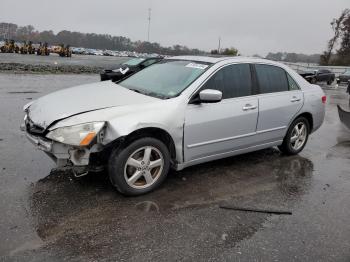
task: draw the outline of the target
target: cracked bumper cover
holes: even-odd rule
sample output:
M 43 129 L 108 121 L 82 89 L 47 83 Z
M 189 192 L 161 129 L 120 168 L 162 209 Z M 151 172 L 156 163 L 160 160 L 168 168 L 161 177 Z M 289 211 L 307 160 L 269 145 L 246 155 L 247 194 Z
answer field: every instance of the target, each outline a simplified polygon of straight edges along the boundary
M 90 161 L 90 154 L 94 152 L 98 152 L 102 150 L 98 144 L 94 145 L 90 148 L 85 148 L 76 147 L 64 144 L 43 138 L 38 136 L 34 136 L 26 132 L 26 136 L 29 141 L 36 146 L 36 148 L 43 151 L 56 163 L 58 167 L 64 167 L 68 166 L 72 164 L 75 166 L 88 166 Z

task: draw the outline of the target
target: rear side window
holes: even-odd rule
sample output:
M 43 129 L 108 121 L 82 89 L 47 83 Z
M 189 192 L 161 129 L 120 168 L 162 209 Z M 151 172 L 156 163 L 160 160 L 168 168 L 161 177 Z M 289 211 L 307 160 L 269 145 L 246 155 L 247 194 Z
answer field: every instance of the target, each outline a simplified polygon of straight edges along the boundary
M 236 64 L 234 65 L 230 65 L 225 67 L 221 69 L 210 78 L 204 85 L 200 90 L 208 89 L 212 89 L 221 91 L 223 95 L 223 99 L 239 97 L 252 95 L 252 84 L 251 73 L 249 64 Z
M 268 93 L 279 92 L 288 91 L 289 89 L 289 84 L 287 78 L 286 72 L 281 68 L 275 66 L 267 65 L 256 64 L 255 67 L 260 90 L 260 93 Z

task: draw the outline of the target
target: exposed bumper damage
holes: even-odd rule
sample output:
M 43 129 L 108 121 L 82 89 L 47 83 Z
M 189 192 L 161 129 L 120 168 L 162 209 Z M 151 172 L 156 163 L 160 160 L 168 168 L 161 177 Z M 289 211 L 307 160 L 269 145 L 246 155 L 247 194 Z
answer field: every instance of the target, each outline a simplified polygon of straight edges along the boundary
M 26 136 L 29 141 L 36 146 L 37 149 L 41 150 L 47 154 L 56 164 L 58 168 L 71 168 L 76 176 L 80 176 L 85 174 L 90 171 L 99 171 L 104 168 L 104 164 L 101 158 L 105 149 L 109 147 L 104 145 L 97 143 L 89 147 L 80 147 L 72 146 L 57 142 L 38 135 L 34 135 L 29 133 L 27 129 L 25 124 L 21 125 L 21 130 L 26 132 Z

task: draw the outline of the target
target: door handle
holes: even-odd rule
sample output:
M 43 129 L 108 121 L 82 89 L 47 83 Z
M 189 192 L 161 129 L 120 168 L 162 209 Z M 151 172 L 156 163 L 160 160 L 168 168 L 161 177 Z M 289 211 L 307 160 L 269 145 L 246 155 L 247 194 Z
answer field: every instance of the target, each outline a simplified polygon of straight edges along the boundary
M 250 104 L 246 104 L 242 109 L 244 111 L 253 110 L 257 108 L 258 107 Z
M 292 98 L 290 101 L 292 102 L 296 102 L 301 101 L 301 98 L 293 97 Z

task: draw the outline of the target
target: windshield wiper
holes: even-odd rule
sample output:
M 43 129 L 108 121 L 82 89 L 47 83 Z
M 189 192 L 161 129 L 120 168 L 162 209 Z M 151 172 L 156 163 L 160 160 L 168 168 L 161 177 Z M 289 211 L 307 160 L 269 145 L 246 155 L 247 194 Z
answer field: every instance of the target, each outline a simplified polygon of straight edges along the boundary
M 170 97 L 157 93 L 149 91 L 136 89 L 132 88 L 128 88 L 128 89 L 137 93 L 139 93 L 145 95 L 154 97 L 162 99 L 169 99 Z
M 128 88 L 128 89 L 137 93 L 139 93 L 143 94 L 140 90 L 131 88 Z

